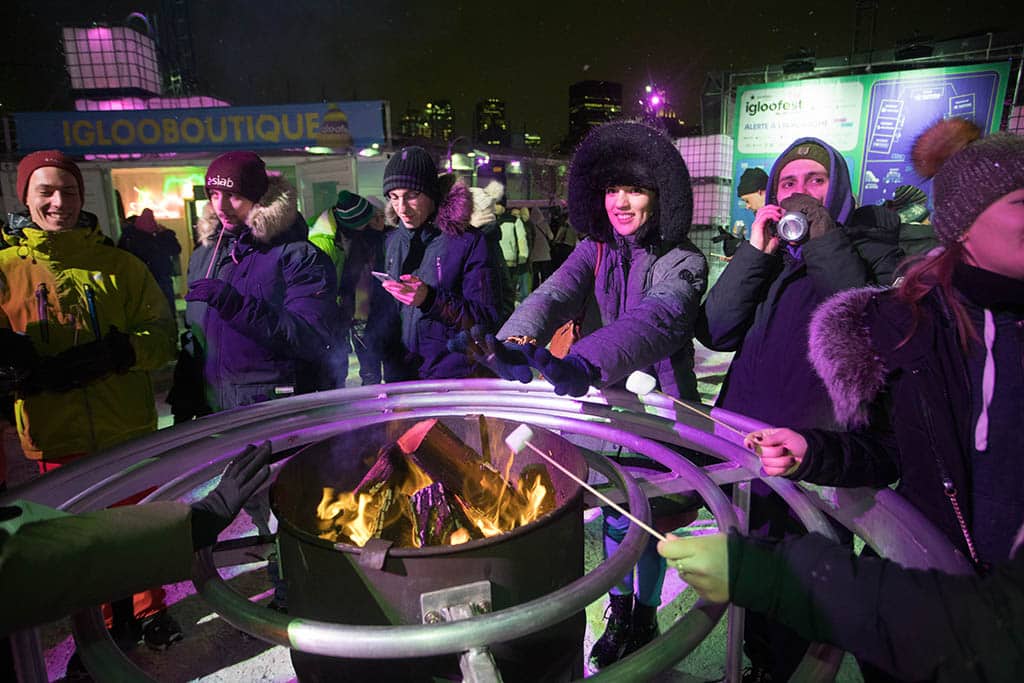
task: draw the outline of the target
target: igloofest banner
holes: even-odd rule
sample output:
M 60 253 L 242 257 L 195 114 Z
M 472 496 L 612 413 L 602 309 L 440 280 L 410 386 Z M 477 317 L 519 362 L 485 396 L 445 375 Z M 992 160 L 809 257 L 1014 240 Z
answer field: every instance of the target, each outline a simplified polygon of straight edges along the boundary
M 762 167 L 768 173 L 774 160 L 795 138 L 818 137 L 836 148 L 848 162 L 853 188 L 860 205 L 877 204 L 891 197 L 898 186 L 912 183 L 929 193 L 930 184 L 914 173 L 909 152 L 916 137 L 936 120 L 955 116 L 972 120 L 984 130 L 997 131 L 1001 120 L 1010 67 L 1008 62 L 956 67 L 947 67 L 741 86 L 737 89 L 734 140 L 734 183 L 747 168 Z M 732 222 L 743 220 L 748 229 L 754 217 L 734 196 Z
M 383 100 L 260 107 L 235 107 L 91 112 L 43 112 L 14 114 L 18 151 L 24 153 L 42 149 L 57 148 L 74 155 L 202 151 L 236 149 L 275 149 L 319 146 L 341 151 L 385 143 Z

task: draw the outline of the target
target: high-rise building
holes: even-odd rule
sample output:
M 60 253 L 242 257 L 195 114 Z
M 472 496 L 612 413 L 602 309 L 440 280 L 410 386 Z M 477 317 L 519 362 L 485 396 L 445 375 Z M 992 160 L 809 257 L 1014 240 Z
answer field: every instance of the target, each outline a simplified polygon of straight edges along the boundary
M 427 102 L 424 111 L 424 116 L 429 127 L 429 138 L 434 141 L 447 143 L 454 137 L 454 110 L 450 101 L 444 100 L 438 100 L 431 102 Z
M 592 128 L 603 123 L 620 118 L 622 114 L 622 84 L 604 81 L 587 80 L 572 84 L 569 89 L 569 130 L 567 142 L 573 147 Z
M 474 140 L 481 145 L 506 146 L 510 143 L 509 127 L 505 111 L 505 102 L 495 98 L 488 98 L 476 104 L 474 120 Z
M 430 128 L 429 123 L 425 115 L 424 110 L 407 106 L 405 111 L 400 120 L 398 129 L 400 137 L 407 138 L 430 138 Z

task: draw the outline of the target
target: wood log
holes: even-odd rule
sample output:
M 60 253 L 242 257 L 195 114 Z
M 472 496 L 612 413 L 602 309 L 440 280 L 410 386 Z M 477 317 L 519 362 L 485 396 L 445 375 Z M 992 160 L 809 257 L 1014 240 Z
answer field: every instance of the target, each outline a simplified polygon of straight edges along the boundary
M 490 510 L 500 497 L 517 509 L 526 504 L 526 500 L 513 486 L 506 482 L 500 473 L 435 418 L 418 423 L 404 433 L 397 441 L 398 447 L 429 476 L 435 481 L 441 482 L 446 490 L 476 510 Z

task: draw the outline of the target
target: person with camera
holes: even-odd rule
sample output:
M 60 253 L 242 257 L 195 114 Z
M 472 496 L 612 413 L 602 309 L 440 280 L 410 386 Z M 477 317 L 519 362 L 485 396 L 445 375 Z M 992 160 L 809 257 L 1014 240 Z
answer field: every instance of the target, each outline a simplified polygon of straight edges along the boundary
M 853 237 L 845 227 L 856 206 L 846 161 L 833 147 L 816 138 L 798 138 L 772 164 L 765 205 L 757 211 L 749 240 L 741 244 L 704 301 L 696 337 L 711 350 L 735 352 L 715 405 L 768 423 L 815 427 L 835 427 L 828 391 L 808 360 L 808 325 L 815 307 L 837 292 L 870 284 L 889 285 L 861 254 L 866 245 Z M 787 680 L 806 649 L 806 643 L 791 632 L 751 615 L 747 620 L 745 649 L 760 680 Z M 766 485 L 754 480 L 751 492 L 751 534 L 776 538 L 792 533 L 802 533 L 802 528 Z M 899 249 L 892 244 L 885 262 L 899 261 Z

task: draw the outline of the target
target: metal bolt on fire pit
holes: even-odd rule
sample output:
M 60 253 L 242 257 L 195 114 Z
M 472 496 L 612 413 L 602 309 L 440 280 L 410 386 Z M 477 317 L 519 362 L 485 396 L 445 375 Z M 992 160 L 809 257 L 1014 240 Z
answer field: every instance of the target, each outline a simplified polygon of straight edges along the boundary
M 419 597 L 423 624 L 433 624 L 464 619 L 490 612 L 491 602 L 491 585 L 488 580 L 475 582 L 424 593 Z

